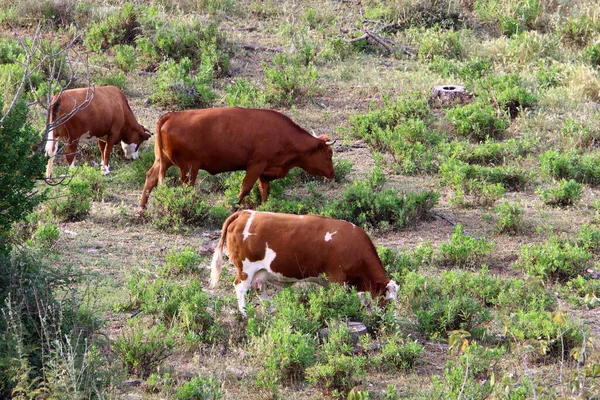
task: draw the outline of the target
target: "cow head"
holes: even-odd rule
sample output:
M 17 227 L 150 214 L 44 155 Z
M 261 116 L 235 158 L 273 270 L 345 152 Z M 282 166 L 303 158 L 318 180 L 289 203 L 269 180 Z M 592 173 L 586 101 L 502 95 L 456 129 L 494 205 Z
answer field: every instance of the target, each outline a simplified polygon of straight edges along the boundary
M 332 179 L 334 176 L 334 169 L 332 160 L 333 150 L 331 146 L 334 142 L 329 140 L 329 138 L 325 135 L 321 135 L 317 138 L 317 142 L 315 146 L 305 158 L 302 168 L 312 175 L 324 176 L 328 179 Z
M 142 143 L 150 138 L 150 131 L 142 125 L 138 124 L 139 128 L 134 129 L 129 131 L 128 137 L 124 139 L 121 143 L 124 152 L 125 158 L 134 160 L 138 158 L 139 154 L 139 148 Z

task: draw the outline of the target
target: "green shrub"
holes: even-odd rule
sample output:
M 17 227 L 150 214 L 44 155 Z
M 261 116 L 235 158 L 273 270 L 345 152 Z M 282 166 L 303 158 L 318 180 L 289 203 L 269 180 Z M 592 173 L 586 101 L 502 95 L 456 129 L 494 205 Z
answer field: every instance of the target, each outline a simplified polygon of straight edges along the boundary
M 591 65 L 596 68 L 600 66 L 600 42 L 595 43 L 591 44 L 585 48 L 583 52 L 586 57 Z
M 538 0 L 520 0 L 508 2 L 503 2 L 496 0 L 477 0 L 473 3 L 473 7 L 478 17 L 483 21 L 497 24 L 502 33 L 509 36 L 516 34 L 525 30 L 537 28 L 540 23 L 543 12 L 542 3 Z
M 509 125 L 509 121 L 505 116 L 498 118 L 496 110 L 490 104 L 482 104 L 480 101 L 475 103 L 458 106 L 446 111 L 446 116 L 455 127 L 456 133 L 473 141 L 480 142 L 484 141 L 490 138 L 496 138 L 500 136 Z
M 167 253 L 165 260 L 165 264 L 161 271 L 162 274 L 169 275 L 190 274 L 189 273 L 197 272 L 198 267 L 202 260 L 202 257 L 190 247 L 186 247 L 182 250 L 178 251 L 172 248 Z
M 324 213 L 328 216 L 349 221 L 365 228 L 374 227 L 384 230 L 389 229 L 401 229 L 412 225 L 426 216 L 429 211 L 434 207 L 439 198 L 438 194 L 428 191 L 424 191 L 420 193 L 407 193 L 403 195 L 392 189 L 382 190 L 377 188 L 384 177 L 379 169 L 375 168 L 370 179 L 361 181 L 355 180 L 352 185 L 345 190 L 341 200 L 336 200 L 326 205 Z
M 474 164 L 486 166 L 493 166 L 506 164 L 519 159 L 531 153 L 535 148 L 536 142 L 528 140 L 517 140 L 512 138 L 510 139 L 501 141 L 491 140 L 486 140 L 485 142 L 475 144 L 465 141 L 453 141 L 443 148 L 444 156 L 450 159 L 455 159 L 470 164 Z
M 50 222 L 44 223 L 38 223 L 38 228 L 34 231 L 30 241 L 27 243 L 32 247 L 47 251 L 52 249 L 60 237 L 60 230 L 55 224 Z
M 174 345 L 173 337 L 174 333 L 166 328 L 163 324 L 155 324 L 150 329 L 145 329 L 139 325 L 139 321 L 134 320 L 138 324 L 130 323 L 129 327 L 123 330 L 121 335 L 112 343 L 111 349 L 117 356 L 127 367 L 128 373 L 134 375 L 143 379 L 147 377 L 170 355 Z
M 569 180 L 561 179 L 555 187 L 538 191 L 538 193 L 545 204 L 553 206 L 565 207 L 573 205 L 576 202 L 580 200 L 583 185 L 578 183 L 573 180 Z
M 43 199 L 42 192 L 37 194 L 34 190 L 36 179 L 43 175 L 45 159 L 40 153 L 34 153 L 30 150 L 39 140 L 39 135 L 28 122 L 28 107 L 20 100 L 9 113 L 0 112 L 0 116 L 6 117 L 0 128 L 0 140 L 5 146 L 0 162 L 0 206 L 2 216 L 0 220 L 0 256 L 8 250 L 9 237 L 13 223 L 20 220 L 32 211 L 35 206 Z M 0 97 L 0 110 L 3 110 L 2 101 Z
M 568 18 L 558 26 L 557 32 L 560 36 L 561 41 L 566 44 L 579 48 L 585 47 L 592 39 L 596 33 L 600 32 L 600 25 L 595 17 L 584 14 L 582 15 Z
M 567 357 L 572 349 L 579 347 L 583 344 L 584 336 L 584 328 L 571 321 L 566 313 L 562 312 L 526 312 L 519 309 L 515 314 L 511 315 L 506 322 L 505 330 L 514 338 L 520 342 L 529 341 L 537 341 L 539 346 L 538 348 L 542 354 L 557 358 Z
M 218 212 L 211 212 L 211 206 L 206 203 L 199 195 L 194 188 L 188 185 L 183 185 L 175 187 L 170 187 L 166 185 L 160 185 L 156 188 L 148 211 L 153 226 L 160 230 L 175 232 L 187 231 L 190 226 L 219 226 L 224 222 L 223 218 L 227 216 L 222 212 L 222 208 L 217 209 Z
M 521 77 L 517 74 L 506 74 L 497 76 L 487 76 L 476 82 L 476 87 L 475 91 L 480 97 L 488 99 L 489 102 L 496 104 L 502 110 L 508 112 L 511 118 L 515 118 L 518 114 L 519 110 L 531 107 L 537 102 L 537 97 L 529 92 L 522 84 Z
M 515 264 L 515 268 L 525 270 L 529 275 L 538 277 L 545 280 L 567 280 L 578 275 L 583 275 L 588 267 L 592 254 L 584 248 L 565 240 L 560 239 L 556 237 L 552 237 L 547 242 L 540 244 L 527 244 L 522 247 L 521 254 Z
M 477 239 L 464 233 L 464 229 L 462 225 L 458 224 L 451 238 L 450 242 L 441 244 L 439 257 L 441 265 L 449 265 L 463 267 L 475 267 L 480 265 L 491 252 L 495 245 L 484 238 Z
M 580 275 L 567 282 L 566 285 L 560 288 L 562 296 L 566 298 L 572 303 L 578 306 L 582 306 L 585 305 L 586 309 L 592 309 L 600 305 L 600 281 L 593 279 L 587 279 Z
M 499 373 L 497 365 L 502 358 L 504 351 L 502 348 L 493 349 L 484 347 L 473 341 L 458 358 L 450 359 L 447 363 L 442 377 L 437 376 L 433 376 L 434 396 L 439 399 L 455 399 L 459 398 L 480 399 L 488 398 L 494 388 L 494 378 Z
M 522 214 L 523 212 L 518 203 L 504 202 L 494 207 L 497 214 L 496 222 L 493 229 L 500 233 L 506 233 L 512 235 L 519 233 L 522 229 Z
M 387 339 L 387 343 L 382 347 L 381 352 L 376 358 L 376 363 L 384 369 L 399 370 L 405 370 L 412 369 L 423 351 L 423 347 L 415 340 L 410 340 L 401 336 L 400 334 L 396 333 Z
M 106 70 L 102 70 L 101 72 L 95 73 L 93 75 L 94 82 L 99 86 L 105 86 L 107 85 L 119 87 L 120 89 L 124 89 L 127 78 L 126 74 L 122 71 Z
M 265 74 L 265 88 L 264 93 L 266 101 L 270 104 L 276 106 L 288 106 L 300 99 L 312 96 L 320 90 L 318 84 L 319 76 L 315 66 L 311 63 L 305 65 L 301 56 L 295 55 L 280 54 L 274 56 L 270 65 L 264 62 L 262 64 Z
M 600 230 L 589 224 L 584 224 L 581 228 L 578 234 L 576 243 L 579 246 L 589 251 L 597 253 L 600 249 Z
M 259 356 L 263 361 L 263 367 L 257 378 L 259 385 L 273 390 L 283 383 L 298 383 L 304 381 L 305 369 L 315 362 L 315 348 L 316 344 L 314 338 L 304 333 L 296 332 L 282 319 L 277 319 L 273 325 L 260 335 L 254 338 L 253 343 Z
M 196 376 L 178 388 L 174 396 L 178 400 L 219 400 L 225 397 L 222 389 L 217 380 L 213 377 L 208 377 Z
M 393 249 L 382 246 L 377 246 L 377 251 L 385 270 L 392 274 L 404 275 L 410 271 L 417 271 L 421 266 L 431 264 L 433 259 L 433 249 L 430 243 L 425 243 L 411 251 L 404 252 L 400 251 L 394 251 Z
M 119 45 L 114 46 L 112 50 L 115 52 L 114 58 L 114 62 L 117 67 L 126 73 L 131 72 L 135 68 L 135 64 L 138 57 L 136 53 L 135 47 L 130 45 Z
M 450 60 L 438 55 L 434 55 L 428 66 L 431 71 L 439 74 L 445 78 L 453 78 L 457 77 L 464 81 L 469 82 L 479 79 L 489 72 L 492 66 L 492 62 L 491 61 L 478 58 L 462 61 L 456 60 Z
M 334 181 L 337 183 L 341 183 L 347 181 L 347 175 L 351 172 L 353 165 L 352 161 L 340 159 L 336 159 L 333 163 L 334 169 Z
M 154 92 L 151 97 L 152 101 L 158 105 L 165 107 L 174 107 L 180 109 L 192 107 L 205 107 L 211 104 L 215 98 L 215 94 L 212 88 L 212 82 L 213 78 L 212 65 L 208 65 L 202 64 L 195 74 L 192 72 L 192 61 L 185 57 L 178 62 L 171 59 L 160 65 L 154 83 Z
M 73 179 L 65 188 L 61 188 L 56 192 L 56 196 L 45 203 L 51 214 L 60 221 L 76 221 L 83 220 L 89 213 L 91 206 L 92 191 L 89 183 L 84 181 Z
M 118 12 L 110 15 L 104 20 L 91 23 L 88 28 L 88 31 L 84 38 L 84 46 L 91 52 L 99 53 L 106 49 L 119 44 L 133 44 L 138 33 L 140 25 L 139 20 L 139 12 L 131 2 L 125 2 Z
M 600 153 L 590 153 L 581 155 L 572 151 L 565 153 L 560 153 L 555 150 L 549 150 L 539 155 L 539 162 L 540 168 L 543 174 L 548 177 L 564 180 L 569 179 L 577 182 L 597 185 L 600 184 Z
M 431 29 L 426 29 L 419 32 L 419 37 L 418 58 L 424 60 L 430 60 L 437 56 L 438 56 L 450 59 L 460 59 L 463 57 L 464 51 L 461 41 L 461 31 L 447 30 L 433 28 Z
M 233 83 L 225 86 L 225 101 L 228 107 L 247 107 L 254 108 L 263 106 L 265 101 L 260 90 L 257 86 L 253 85 L 245 78 L 237 78 Z

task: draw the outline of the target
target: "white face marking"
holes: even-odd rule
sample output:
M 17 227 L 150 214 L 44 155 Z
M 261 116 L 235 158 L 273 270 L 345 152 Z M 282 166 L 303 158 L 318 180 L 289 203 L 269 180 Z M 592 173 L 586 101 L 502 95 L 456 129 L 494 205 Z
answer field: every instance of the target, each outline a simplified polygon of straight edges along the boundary
M 256 213 L 256 211 L 246 211 L 249 212 L 251 214 L 244 228 L 243 233 L 243 241 L 244 241 L 250 236 L 255 234 L 250 233 L 249 230 Z
M 396 282 L 392 280 L 390 280 L 386 286 L 386 294 L 385 298 L 391 300 L 395 301 L 397 296 L 398 288 L 398 286 Z
M 136 151 L 137 146 L 135 143 L 129 144 L 127 144 L 123 142 L 121 142 L 121 146 L 124 152 L 124 154 L 125 158 L 134 160 L 138 158 L 140 152 Z
M 336 231 L 331 233 L 329 232 L 328 231 L 325 235 L 325 241 L 327 242 L 332 240 L 332 236 L 338 232 Z

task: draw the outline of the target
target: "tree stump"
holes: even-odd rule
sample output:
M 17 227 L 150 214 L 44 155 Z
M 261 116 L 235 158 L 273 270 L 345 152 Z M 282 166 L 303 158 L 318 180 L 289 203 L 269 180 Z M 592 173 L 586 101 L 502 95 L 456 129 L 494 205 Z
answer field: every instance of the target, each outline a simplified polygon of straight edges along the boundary
M 432 90 L 431 101 L 435 104 L 442 106 L 451 106 L 459 104 L 466 104 L 470 102 L 472 97 L 466 90 L 464 86 L 447 84 L 447 85 L 435 86 Z

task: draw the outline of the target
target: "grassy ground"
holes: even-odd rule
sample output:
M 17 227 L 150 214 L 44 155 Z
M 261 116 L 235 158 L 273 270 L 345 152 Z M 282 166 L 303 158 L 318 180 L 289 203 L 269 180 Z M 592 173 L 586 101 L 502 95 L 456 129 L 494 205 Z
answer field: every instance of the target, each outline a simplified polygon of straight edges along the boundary
M 349 48 L 347 56 L 317 57 L 314 64 L 319 76 L 314 95 L 296 97 L 291 105 L 265 104 L 292 117 L 299 125 L 336 138 L 334 159 L 353 162 L 347 181 L 369 177 L 374 166 L 380 163 L 387 178 L 386 186 L 402 193 L 432 190 L 441 196 L 430 217 L 407 229 L 382 231 L 375 228 L 368 230 L 375 244 L 406 252 L 430 242 L 434 249 L 449 241 L 458 223 L 468 232 L 496 244 L 492 251 L 467 272 L 476 273 L 484 263 L 493 276 L 538 282 L 513 266 L 524 244 L 542 244 L 553 235 L 574 239 L 585 223 L 598 229 L 598 186 L 585 183 L 580 200 L 570 207 L 552 207 L 543 203 L 538 190 L 555 185 L 554 180 L 541 174 L 537 157 L 548 149 L 597 154 L 600 113 L 597 108 L 600 97 L 598 69 L 584 55 L 584 50 L 600 39 L 597 4 L 583 0 L 559 7 L 561 2 L 510 1 L 503 5 L 492 1 L 441 2 L 448 8 L 442 11 L 430 1 L 359 2 L 349 1 L 183 1 L 155 2 L 160 14 L 167 7 L 167 20 L 217 20 L 220 33 L 230 45 L 230 71 L 212 82 L 216 95 L 212 107 L 227 104 L 226 86 L 243 77 L 264 92 L 267 88 L 263 63 L 270 63 L 278 52 L 243 49 L 246 44 L 283 49 L 284 54 L 296 54 L 306 42 L 324 50 L 328 39 L 359 37 L 365 27 L 394 26 L 380 35 L 418 55 L 412 58 L 399 49 L 390 54 L 371 40 L 361 49 Z M 137 205 L 142 187 L 142 175 L 131 172 L 133 166 L 114 153 L 103 199 L 93 202 L 89 216 L 80 222 L 59 222 L 60 238 L 44 259 L 53 266 L 79 271 L 86 277 L 80 287 L 86 305 L 104 321 L 100 334 L 111 342 L 122 335 L 136 310 L 126 282 L 133 277 L 159 275 L 169 251 L 181 251 L 188 246 L 203 256 L 196 271 L 169 279 L 182 284 L 197 279 L 212 297 L 225 300 L 219 322 L 227 332 L 226 339 L 212 344 L 179 344 L 158 368 L 157 375 L 171 374 L 172 380 L 152 392 L 147 383 L 131 388 L 119 386 L 108 389 L 107 398 L 173 398 L 175 389 L 195 375 L 216 377 L 227 399 L 274 398 L 273 391 L 255 384 L 263 362 L 245 335 L 245 320 L 238 315 L 232 284 L 233 270 L 230 265 L 216 290 L 208 289 L 210 255 L 219 233 L 216 227 L 189 227 L 188 232 L 166 233 L 153 227 L 149 217 L 140 215 Z M 536 140 L 532 154 L 500 163 L 519 167 L 534 178 L 517 191 L 508 192 L 492 203 L 517 202 L 523 214 L 517 235 L 499 234 L 493 227 L 498 214 L 492 206 L 457 206 L 455 189 L 443 183 L 437 171 L 411 175 L 398 174 L 398 162 L 386 151 L 381 154 L 354 133 L 349 119 L 416 91 L 426 98 L 432 87 L 446 83 L 477 85 L 461 75 L 444 75 L 431 68 L 434 54 L 455 64 L 477 59 L 490 60 L 490 74 L 519 73 L 526 91 L 537 95 L 538 103 L 521 111 L 500 139 Z M 599 310 L 570 302 L 564 291 L 565 283 L 549 279 L 540 283 L 558 299 L 556 308 L 589 332 L 588 358 L 577 364 L 567 352 L 560 357 L 538 355 L 502 328 L 502 321 L 492 320 L 485 324 L 493 333 L 510 337 L 501 344 L 507 350 L 495 367 L 513 383 L 498 383 L 491 398 L 503 398 L 503 384 L 514 389 L 520 378 L 530 380 L 520 399 L 545 395 L 566 398 L 587 398 L 600 389 L 597 379 L 590 376 L 581 388 L 574 385 L 598 360 Z M 458 356 L 449 351 L 447 332 L 433 338 L 417 330 L 414 315 L 405 299 L 396 305 L 402 334 L 413 334 L 425 348 L 413 370 L 389 372 L 370 370 L 357 387 L 375 398 L 426 398 L 436 394 L 451 397 L 448 388 L 441 390 L 433 383 Z M 143 71 L 141 64 L 127 74 L 124 91 L 139 122 L 152 128 L 160 115 L 172 108 L 148 102 L 155 91 L 156 70 Z M 446 31 L 424 25 L 407 27 L 414 15 L 429 16 L 458 9 L 460 23 L 455 26 L 460 42 L 459 56 L 450 56 L 452 43 L 439 44 Z M 276 396 L 288 399 L 327 399 L 331 394 L 304 381 L 281 386 Z M 122 7 L 118 2 L 96 1 L 88 12 L 81 29 Z M 493 15 L 512 15 L 526 30 L 521 36 L 505 34 Z M 433 108 L 430 125 L 456 139 L 457 135 L 441 108 Z M 330 199 L 339 198 L 348 183 L 317 182 L 316 189 Z M 424 263 L 418 271 L 426 276 L 439 277 L 442 271 L 465 270 L 455 265 Z M 557 68 L 557 83 L 544 88 L 538 76 L 545 70 L 540 59 Z M 566 27 L 570 17 L 575 21 L 588 13 L 592 16 L 573 34 Z M 563 128 L 569 118 L 586 128 L 569 135 Z M 226 204 L 223 194 L 217 191 L 206 195 L 211 204 Z M 30 24 L 21 21 L 16 30 L 22 38 L 33 33 Z M 289 196 L 306 196 L 305 188 L 298 184 L 286 189 Z M 525 17 L 535 4 L 542 6 L 535 19 Z M 384 397 L 387 385 L 394 385 L 398 397 Z M 97 150 L 89 150 L 85 158 L 90 162 L 98 161 Z M 141 323 L 153 325 L 155 316 L 141 314 Z M 482 386 L 491 378 L 483 373 L 473 379 Z M 588 268 L 597 270 L 598 253 L 594 253 Z M 142 147 L 142 152 L 153 152 L 153 138 Z M 106 50 L 108 65 L 113 68 L 114 52 Z M 573 45 L 576 38 L 585 38 L 585 45 Z M 431 11 L 417 13 L 419 3 Z M 3 36 L 12 34 L 5 22 Z M 258 305 L 258 298 L 252 293 L 251 302 Z M 432 57 L 426 56 L 429 46 L 433 46 Z M 482 345 L 493 347 L 489 338 Z M 484 5 L 495 12 L 486 14 Z M 5 10 L 11 7 L 0 1 Z

